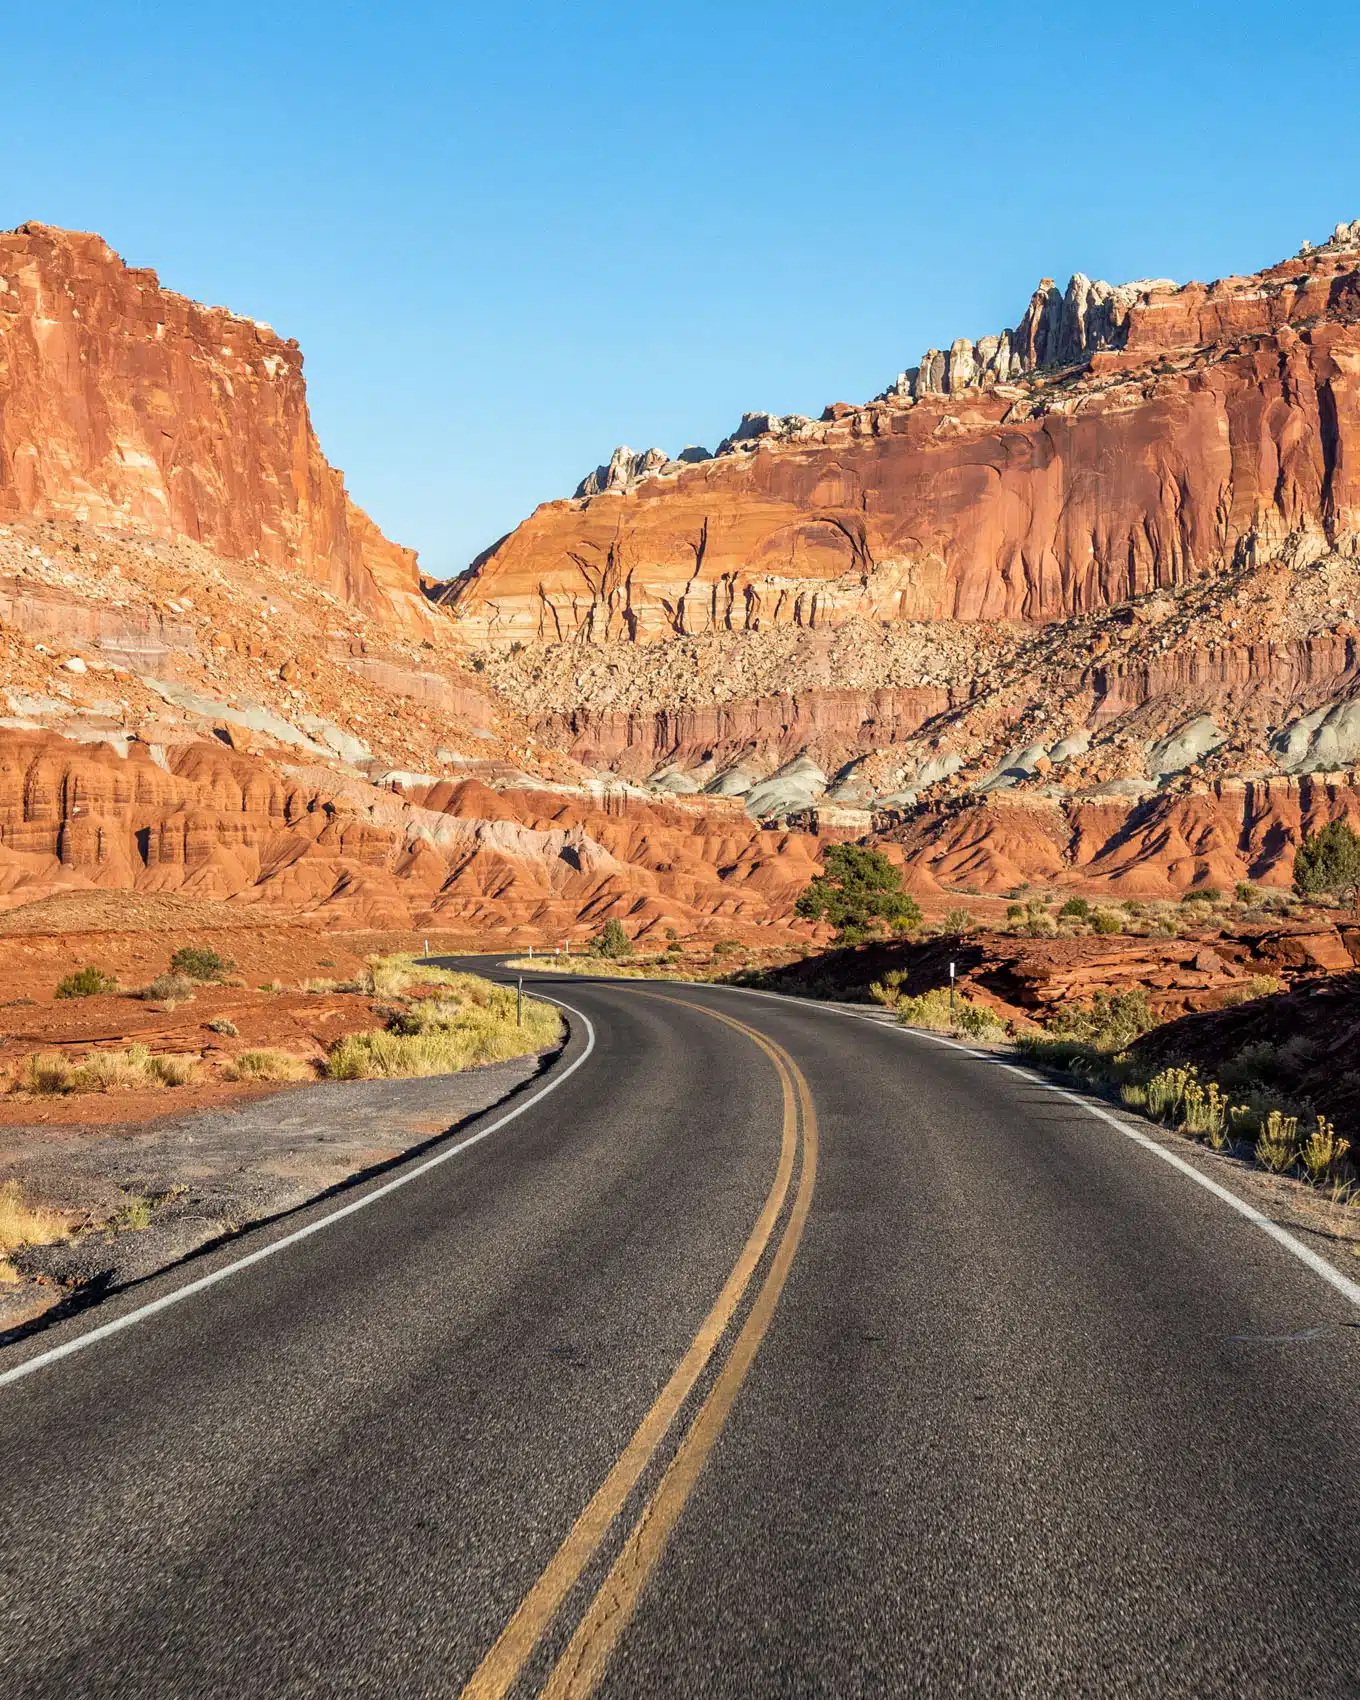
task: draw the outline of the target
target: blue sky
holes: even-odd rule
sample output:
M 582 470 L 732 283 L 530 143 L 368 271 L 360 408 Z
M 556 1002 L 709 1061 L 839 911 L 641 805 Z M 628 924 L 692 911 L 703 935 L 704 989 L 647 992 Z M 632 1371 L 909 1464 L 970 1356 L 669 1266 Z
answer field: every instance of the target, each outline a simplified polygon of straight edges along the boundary
M 713 447 L 746 409 L 815 412 L 832 399 L 865 400 L 928 346 L 1013 325 L 1040 275 L 1211 277 L 1268 263 L 1360 213 L 1360 18 L 1354 5 L 1321 0 L 1307 11 L 1253 0 L 1157 0 L 1118 10 L 1081 4 L 683 4 L 252 4 L 200 7 L 67 3 L 6 9 L 6 93 L 0 105 L 0 226 L 30 218 L 99 231 L 132 263 L 154 267 L 169 287 L 265 320 L 302 343 L 317 432 L 357 499 L 432 572 L 450 574 L 542 502 L 564 494 L 616 444 Z

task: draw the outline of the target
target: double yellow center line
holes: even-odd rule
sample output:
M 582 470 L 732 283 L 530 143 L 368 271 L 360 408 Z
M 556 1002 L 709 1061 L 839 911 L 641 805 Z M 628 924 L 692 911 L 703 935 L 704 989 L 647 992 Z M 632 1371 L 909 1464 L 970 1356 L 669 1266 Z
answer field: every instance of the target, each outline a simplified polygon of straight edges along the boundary
M 719 1021 L 751 1040 L 772 1061 L 781 1083 L 783 1106 L 780 1156 L 774 1180 L 754 1226 L 717 1299 L 671 1377 L 537 1582 L 533 1585 L 461 1693 L 460 1700 L 501 1700 L 516 1680 L 568 1595 L 606 1540 L 613 1525 L 719 1345 L 747 1291 L 775 1231 L 792 1181 L 802 1127 L 802 1159 L 797 1192 L 776 1250 L 737 1339 L 597 1593 L 590 1602 L 541 1693 L 543 1700 L 585 1700 L 594 1690 L 704 1466 L 773 1317 L 806 1222 L 816 1178 L 817 1122 L 807 1082 L 784 1048 L 742 1022 L 701 1005 L 667 998 Z

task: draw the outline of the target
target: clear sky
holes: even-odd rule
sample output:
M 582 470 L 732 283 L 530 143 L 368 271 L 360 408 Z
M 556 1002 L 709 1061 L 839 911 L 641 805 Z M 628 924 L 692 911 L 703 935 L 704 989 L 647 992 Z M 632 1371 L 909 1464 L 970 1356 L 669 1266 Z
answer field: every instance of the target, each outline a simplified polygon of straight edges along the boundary
M 1259 0 L 1143 0 L 1142 5 L 830 3 L 424 4 L 236 0 L 227 5 L 4 5 L 6 80 L 0 108 L 0 225 L 31 218 L 100 232 L 133 264 L 154 266 L 167 286 L 264 320 L 301 342 L 322 447 L 378 522 L 437 574 L 453 573 L 541 502 L 564 494 L 616 444 L 713 447 L 748 408 L 817 413 L 829 400 L 866 400 L 929 346 L 1014 325 L 1040 275 L 1212 277 L 1274 261 L 1360 213 L 1360 7 L 1329 0 L 1304 8 Z

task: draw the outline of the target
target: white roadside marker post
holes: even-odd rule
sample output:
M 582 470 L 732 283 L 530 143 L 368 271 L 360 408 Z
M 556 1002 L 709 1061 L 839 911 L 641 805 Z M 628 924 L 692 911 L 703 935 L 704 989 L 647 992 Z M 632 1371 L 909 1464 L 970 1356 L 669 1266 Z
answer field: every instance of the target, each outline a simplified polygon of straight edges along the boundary
M 517 1027 L 522 1027 L 523 989 L 523 980 L 521 975 L 517 982 Z
M 951 960 L 949 964 L 950 998 L 950 1025 L 952 1030 L 955 1024 L 955 985 L 956 963 Z

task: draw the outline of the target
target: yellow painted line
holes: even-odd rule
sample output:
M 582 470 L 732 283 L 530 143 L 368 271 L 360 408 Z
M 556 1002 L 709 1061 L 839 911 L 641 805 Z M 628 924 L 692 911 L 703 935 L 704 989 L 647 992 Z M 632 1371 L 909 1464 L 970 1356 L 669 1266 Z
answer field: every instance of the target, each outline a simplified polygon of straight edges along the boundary
M 797 1195 L 783 1236 L 762 1287 L 732 1351 L 689 1430 L 641 1514 L 626 1543 L 541 1692 L 540 1700 L 586 1700 L 593 1692 L 713 1448 L 772 1319 L 802 1235 L 815 1185 L 818 1144 L 816 1116 L 806 1082 L 791 1057 L 776 1046 L 797 1083 L 804 1128 L 802 1171 Z
M 459 1700 L 501 1700 L 513 1683 L 566 1596 L 600 1546 L 687 1397 L 704 1370 L 749 1285 L 772 1234 L 787 1195 L 793 1171 L 797 1142 L 798 1117 L 794 1083 L 779 1048 L 743 1022 L 688 1002 L 684 1006 L 708 1014 L 751 1039 L 771 1059 L 780 1080 L 783 1095 L 781 1147 L 776 1174 L 757 1221 L 715 1303 L 675 1371 L 551 1561 L 524 1599 L 462 1691 Z

